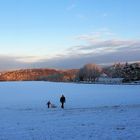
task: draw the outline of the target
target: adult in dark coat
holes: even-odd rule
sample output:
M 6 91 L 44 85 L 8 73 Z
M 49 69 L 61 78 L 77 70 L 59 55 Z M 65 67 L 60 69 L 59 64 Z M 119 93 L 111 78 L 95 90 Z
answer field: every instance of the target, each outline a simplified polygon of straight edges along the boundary
M 66 101 L 65 96 L 63 95 L 60 97 L 61 107 L 62 108 L 64 109 L 64 104 Z

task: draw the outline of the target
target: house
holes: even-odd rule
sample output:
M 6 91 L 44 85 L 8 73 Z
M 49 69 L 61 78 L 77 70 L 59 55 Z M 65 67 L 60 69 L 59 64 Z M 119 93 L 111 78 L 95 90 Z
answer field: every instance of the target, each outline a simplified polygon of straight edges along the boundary
M 99 83 L 103 83 L 108 84 L 106 83 L 114 84 L 118 84 L 122 83 L 123 78 L 113 78 L 108 76 L 107 74 L 103 73 L 103 75 L 102 73 L 100 77 L 99 77 L 97 82 Z

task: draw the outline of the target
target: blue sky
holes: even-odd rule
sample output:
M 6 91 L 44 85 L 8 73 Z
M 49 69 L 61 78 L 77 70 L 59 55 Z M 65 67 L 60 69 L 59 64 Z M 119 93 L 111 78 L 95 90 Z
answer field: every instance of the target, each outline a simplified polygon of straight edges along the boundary
M 140 15 L 139 0 L 0 0 L 0 65 L 0 69 L 11 69 L 33 67 L 43 67 L 66 68 L 73 68 L 80 67 L 86 63 L 91 63 L 104 64 L 113 62 L 136 61 L 140 61 Z

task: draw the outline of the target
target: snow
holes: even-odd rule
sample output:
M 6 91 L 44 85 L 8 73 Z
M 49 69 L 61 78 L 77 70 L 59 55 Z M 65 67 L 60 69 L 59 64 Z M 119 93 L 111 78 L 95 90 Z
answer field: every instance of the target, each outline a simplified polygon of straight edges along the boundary
M 18 139 L 27 140 L 72 140 L 70 139 L 79 140 L 127 140 L 136 140 L 140 139 L 140 91 L 140 85 L 118 85 L 86 84 L 59 83 L 47 82 L 1 82 L 0 85 L 0 140 L 20 140 Z M 62 94 L 65 94 L 66 100 L 65 108 L 63 111 L 60 107 L 59 99 Z M 49 100 L 58 107 L 56 108 L 47 109 L 46 102 Z

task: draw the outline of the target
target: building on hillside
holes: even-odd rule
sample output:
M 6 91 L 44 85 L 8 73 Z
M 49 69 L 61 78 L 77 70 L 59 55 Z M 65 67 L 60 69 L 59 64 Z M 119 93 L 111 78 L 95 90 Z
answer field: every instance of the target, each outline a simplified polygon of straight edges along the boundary
M 99 83 L 103 83 L 108 84 L 106 83 L 114 84 L 118 84 L 122 83 L 123 78 L 112 78 L 107 75 L 108 74 L 103 73 L 103 75 L 102 73 L 100 77 L 99 77 L 97 82 Z

